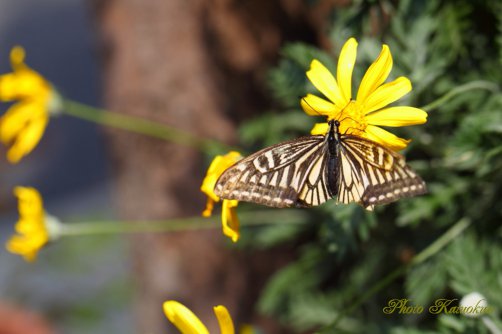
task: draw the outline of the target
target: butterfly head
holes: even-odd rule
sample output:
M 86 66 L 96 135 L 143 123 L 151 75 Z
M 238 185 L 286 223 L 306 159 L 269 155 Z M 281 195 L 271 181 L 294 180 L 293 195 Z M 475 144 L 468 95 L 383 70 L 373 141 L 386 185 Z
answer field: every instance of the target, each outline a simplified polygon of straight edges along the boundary
M 340 123 L 339 121 L 335 119 L 336 120 L 329 120 L 328 122 L 329 126 L 329 130 L 327 134 L 327 140 L 330 144 L 330 150 L 334 153 L 336 149 L 336 143 L 339 141 L 340 135 L 339 129 Z
M 335 132 L 335 133 L 339 131 L 340 123 L 340 121 L 336 119 L 332 120 L 329 120 L 328 122 L 330 129 L 329 133 L 330 132 Z

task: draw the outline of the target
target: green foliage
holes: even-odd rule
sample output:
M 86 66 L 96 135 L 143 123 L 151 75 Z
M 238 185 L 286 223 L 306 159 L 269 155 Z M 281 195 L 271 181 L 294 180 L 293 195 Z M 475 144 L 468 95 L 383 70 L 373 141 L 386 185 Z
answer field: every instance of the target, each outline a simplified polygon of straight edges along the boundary
M 497 31 L 498 33 L 496 39 L 498 49 L 499 57 L 499 64 L 502 64 L 502 3 L 498 3 L 493 5 L 493 11 L 497 16 Z
M 447 286 L 447 269 L 444 262 L 439 260 L 440 256 L 436 256 L 436 257 L 416 267 L 412 268 L 405 283 L 405 287 L 410 300 L 417 305 L 425 305 L 437 298 L 442 298 L 442 294 L 445 290 Z
M 279 105 L 276 109 L 243 126 L 241 133 L 245 144 L 257 143 L 261 147 L 299 136 L 307 135 L 313 124 L 324 119 L 305 116 L 299 105 L 299 97 L 315 90 L 304 75 L 313 58 L 319 58 L 331 71 L 336 72 L 337 53 L 348 37 L 355 36 L 359 43 L 357 64 L 354 73 L 355 88 L 367 67 L 377 56 L 383 42 L 389 45 L 395 63 L 390 77 L 406 76 L 413 82 L 413 91 L 399 103 L 425 108 L 430 113 L 426 125 L 391 130 L 396 134 L 414 140 L 405 153 L 410 164 L 428 182 L 429 194 L 418 198 L 408 199 L 367 212 L 356 206 L 338 206 L 331 202 L 307 212 L 308 223 L 300 229 L 283 231 L 265 230 L 258 240 L 268 247 L 281 243 L 295 244 L 296 260 L 272 276 L 258 306 L 260 311 L 276 317 L 298 332 L 318 328 L 332 328 L 326 332 L 411 334 L 418 333 L 494 333 L 490 323 L 501 331 L 502 293 L 502 97 L 500 84 L 502 80 L 502 8 L 498 0 L 471 1 L 402 1 L 398 2 L 361 0 L 333 12 L 332 27 L 328 36 L 334 46 L 334 53 L 320 50 L 314 46 L 299 43 L 285 45 L 279 65 L 270 71 L 269 87 Z M 483 294 L 495 312 L 485 317 L 471 318 L 456 314 L 386 315 L 381 310 L 391 298 L 408 298 L 413 305 L 423 305 L 426 310 L 438 298 L 460 299 L 473 290 Z M 412 256 L 424 249 L 454 224 L 465 219 L 472 222 L 471 227 L 461 236 L 426 261 L 417 265 L 410 264 Z M 378 289 L 370 290 L 399 267 L 408 269 L 402 275 Z M 335 319 L 339 320 L 335 326 L 330 326 Z

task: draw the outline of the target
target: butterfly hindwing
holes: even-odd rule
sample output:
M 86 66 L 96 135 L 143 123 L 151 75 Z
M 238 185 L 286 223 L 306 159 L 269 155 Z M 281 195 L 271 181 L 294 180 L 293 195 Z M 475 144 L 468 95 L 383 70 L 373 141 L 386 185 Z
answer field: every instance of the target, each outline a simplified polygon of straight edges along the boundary
M 370 209 L 375 205 L 380 204 L 386 204 L 397 200 L 404 197 L 410 197 L 426 193 L 426 186 L 424 181 L 406 164 L 403 156 L 375 142 L 362 138 L 350 135 L 342 135 L 340 142 L 342 148 L 340 151 L 342 166 L 345 161 L 351 161 L 352 173 L 350 177 L 347 177 L 346 169 L 340 168 L 342 171 L 340 177 L 338 194 L 339 194 L 338 200 L 343 203 L 347 203 L 351 199 Z M 349 185 L 356 190 L 350 191 L 347 185 Z
M 331 198 L 328 194 L 326 182 L 325 146 L 325 136 L 307 136 L 271 146 L 255 153 L 239 161 L 224 172 L 217 181 L 214 191 L 217 196 L 226 199 L 235 199 L 241 201 L 249 201 L 265 205 L 276 207 L 305 206 L 319 205 Z
M 337 202 L 347 204 L 352 202 L 359 203 L 366 189 L 369 185 L 369 180 L 366 176 L 364 168 L 366 163 L 365 158 L 360 156 L 353 151 L 351 146 L 347 145 L 347 147 L 339 150 L 338 164 L 335 170 L 337 180 L 337 189 L 334 189 L 337 195 Z
M 315 156 L 315 160 L 311 166 L 307 174 L 308 176 L 300 189 L 296 206 L 301 207 L 307 207 L 316 206 L 321 204 L 332 198 L 332 194 L 329 190 L 329 186 L 327 166 L 328 155 L 326 153 L 326 148 L 323 144 L 323 149 L 319 154 Z

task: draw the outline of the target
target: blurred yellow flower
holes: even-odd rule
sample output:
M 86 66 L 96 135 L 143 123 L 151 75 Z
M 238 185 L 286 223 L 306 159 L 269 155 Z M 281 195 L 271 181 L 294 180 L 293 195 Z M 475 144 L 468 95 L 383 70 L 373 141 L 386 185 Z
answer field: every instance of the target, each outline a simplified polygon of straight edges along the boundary
M 0 101 L 6 102 L 19 101 L 10 107 L 8 111 L 0 119 L 0 140 L 6 145 L 11 146 L 7 154 L 7 158 L 11 163 L 15 163 L 19 162 L 21 158 L 30 153 L 39 142 L 44 132 L 48 122 L 50 113 L 60 109 L 61 100 L 59 95 L 48 81 L 44 79 L 41 75 L 29 67 L 24 62 L 25 52 L 22 47 L 16 46 L 11 50 L 10 59 L 13 72 L 8 74 L 0 75 Z
M 384 44 L 379 56 L 368 69 L 362 79 L 356 98 L 352 100 L 352 74 L 356 59 L 357 49 L 357 41 L 351 37 L 344 45 L 341 51 L 337 67 L 337 75 L 336 79 L 322 63 L 314 59 L 309 70 L 306 74 L 312 83 L 328 100 L 324 99 L 312 94 L 307 94 L 301 101 L 301 106 L 308 115 L 320 115 L 327 116 L 328 120 L 336 119 L 340 121 L 340 132 L 360 136 L 379 143 L 393 150 L 400 150 L 406 147 L 410 140 L 402 139 L 378 126 L 399 127 L 426 123 L 427 113 L 421 109 L 407 106 L 385 107 L 389 104 L 398 100 L 411 91 L 412 87 L 409 78 L 401 77 L 384 84 L 392 68 L 393 63 L 391 54 L 388 46 Z M 310 133 L 314 134 L 326 134 L 329 128 L 328 123 L 317 123 Z
M 219 155 L 215 157 L 209 167 L 200 189 L 204 193 L 207 195 L 207 202 L 206 207 L 202 214 L 205 217 L 210 217 L 215 203 L 221 199 L 214 193 L 214 187 L 219 177 L 224 171 L 242 158 L 239 152 L 232 151 L 223 156 Z M 223 200 L 222 209 L 222 220 L 223 234 L 231 238 L 233 242 L 237 242 L 239 238 L 239 222 L 236 211 L 238 204 L 238 200 Z
M 39 250 L 46 245 L 51 238 L 51 231 L 58 223 L 56 219 L 47 215 L 44 210 L 42 198 L 37 190 L 33 188 L 23 187 L 16 187 L 14 192 L 18 199 L 18 208 L 20 217 L 15 227 L 17 233 L 8 240 L 6 247 L 9 252 L 23 256 L 25 260 L 30 262 L 34 261 Z
M 209 331 L 196 315 L 186 307 L 179 302 L 171 300 L 172 301 L 166 301 L 163 305 L 164 312 L 167 318 L 179 329 L 182 334 L 209 334 Z M 219 324 L 221 334 L 234 334 L 235 332 L 233 322 L 227 309 L 224 306 L 220 305 L 213 308 Z
M 256 334 L 260 333 L 259 331 L 255 329 L 256 328 L 249 324 L 245 324 L 240 327 L 239 334 Z

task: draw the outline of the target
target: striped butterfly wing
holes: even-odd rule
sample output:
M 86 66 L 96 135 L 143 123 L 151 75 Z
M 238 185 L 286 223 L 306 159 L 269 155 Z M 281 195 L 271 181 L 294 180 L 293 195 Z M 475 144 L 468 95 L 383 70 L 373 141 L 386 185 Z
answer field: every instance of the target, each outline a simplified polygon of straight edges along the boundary
M 338 202 L 344 203 L 355 202 L 370 210 L 376 205 L 390 203 L 404 197 L 410 197 L 427 193 L 425 182 L 406 164 L 403 156 L 375 142 L 359 137 L 351 135 L 341 135 L 340 140 L 340 150 L 339 163 L 337 171 L 338 183 Z
M 214 190 L 215 194 L 221 198 L 252 202 L 274 207 L 307 206 L 319 205 L 331 198 L 328 191 L 326 165 L 327 167 L 327 148 L 325 136 L 308 136 L 277 144 L 257 152 L 239 161 L 224 172 L 217 181 Z

